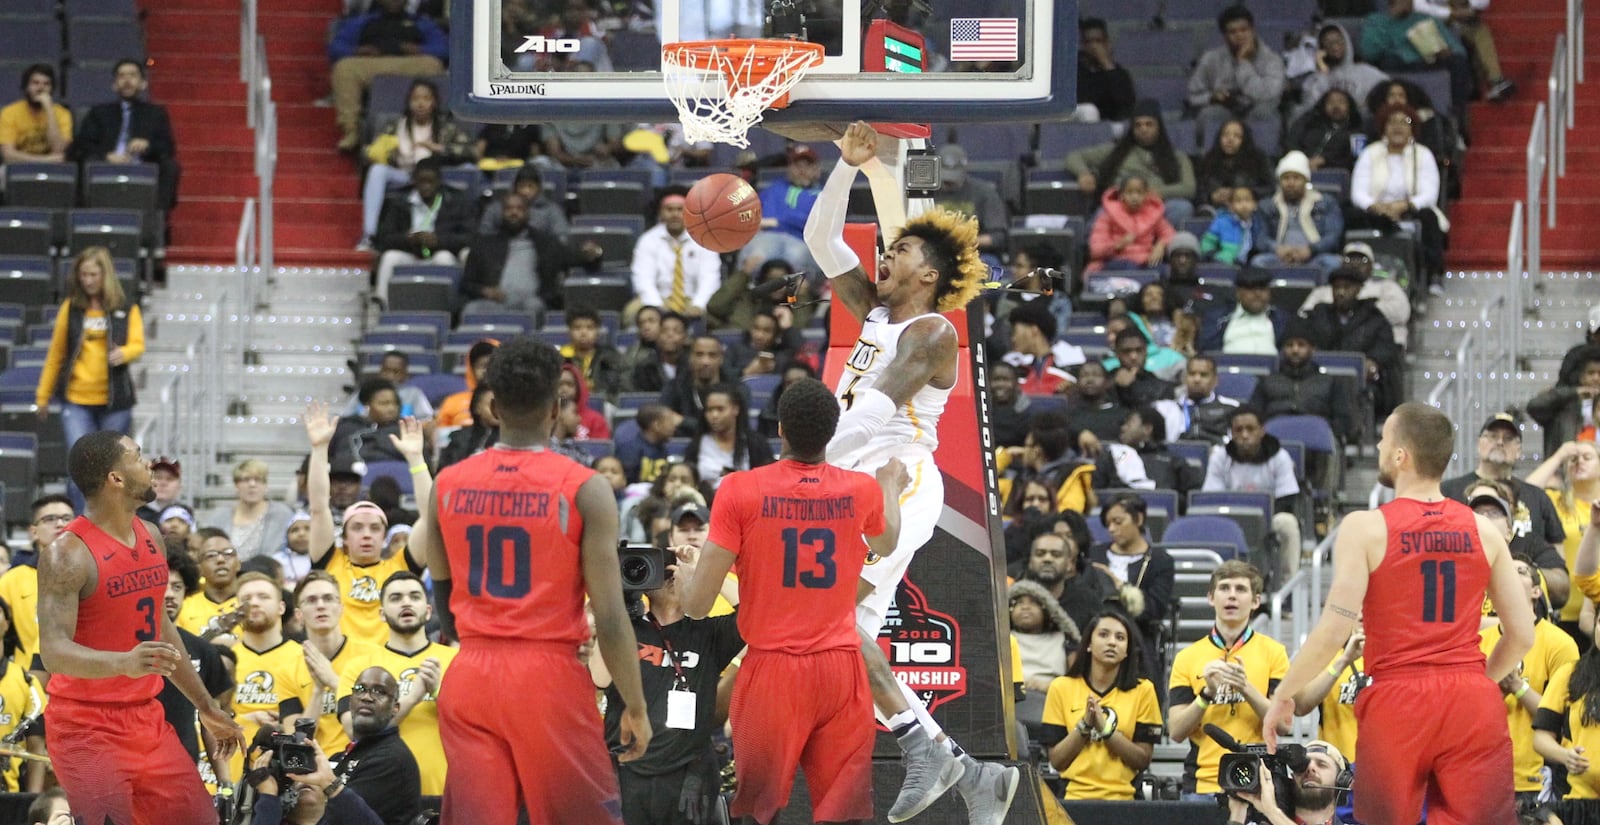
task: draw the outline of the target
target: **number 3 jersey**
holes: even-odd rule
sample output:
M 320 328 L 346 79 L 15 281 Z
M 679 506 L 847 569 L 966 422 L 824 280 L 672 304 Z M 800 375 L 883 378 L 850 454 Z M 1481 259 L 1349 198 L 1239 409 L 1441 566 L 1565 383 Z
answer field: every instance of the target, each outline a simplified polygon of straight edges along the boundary
M 459 638 L 564 643 L 576 647 L 588 637 L 580 544 L 584 525 L 576 501 L 579 488 L 594 472 L 559 454 L 542 449 L 524 450 L 497 445 L 441 471 L 435 483 L 438 516 L 453 581 L 450 604 Z
M 885 529 L 883 493 L 874 477 L 826 464 L 808 464 L 788 459 L 770 465 L 727 475 L 714 501 L 708 540 L 736 555 L 740 598 L 738 629 L 751 650 L 799 654 L 860 647 L 854 620 L 857 586 L 868 549 L 862 536 L 879 536 Z
M 922 318 L 935 317 L 949 323 L 942 315 L 932 314 L 916 316 L 899 323 L 889 323 L 888 308 L 880 306 L 871 310 L 865 320 L 859 337 L 845 363 L 836 391 L 843 411 L 851 408 L 856 393 L 876 387 L 897 356 L 901 336 L 909 325 Z M 938 423 L 952 388 L 940 389 L 926 383 L 905 403 L 899 406 L 894 416 L 861 448 L 847 455 L 836 455 L 830 450 L 829 461 L 841 466 L 852 467 L 885 450 L 908 444 L 923 446 L 932 453 L 937 447 L 937 431 Z
M 96 568 L 94 588 L 88 597 L 80 598 L 73 642 L 98 651 L 126 652 L 143 642 L 160 639 L 167 579 L 167 559 L 138 518 L 132 521 L 133 543 L 131 547 L 103 531 L 86 517 L 79 517 L 64 528 L 82 540 Z M 119 675 L 101 679 L 88 679 L 57 674 L 48 681 L 47 690 L 50 695 L 88 702 L 136 704 L 156 697 L 162 689 L 163 677 L 153 674 L 132 678 Z
M 1431 668 L 1472 665 L 1481 669 L 1485 663 L 1478 628 L 1491 571 L 1480 540 L 1475 513 L 1464 504 L 1449 499 L 1433 502 L 1402 498 L 1379 507 L 1386 521 L 1388 540 L 1383 560 L 1371 574 L 1364 602 L 1365 666 L 1375 680 L 1401 673 L 1422 673 Z

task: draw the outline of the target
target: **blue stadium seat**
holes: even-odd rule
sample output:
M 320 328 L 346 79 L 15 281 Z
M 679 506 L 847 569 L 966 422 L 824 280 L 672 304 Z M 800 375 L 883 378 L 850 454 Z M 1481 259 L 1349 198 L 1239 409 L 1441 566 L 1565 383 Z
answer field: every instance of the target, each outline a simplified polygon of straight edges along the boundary
M 467 387 L 466 382 L 463 376 L 446 373 L 434 373 L 413 376 L 408 379 L 408 383 L 421 391 L 431 404 L 437 407 L 447 397 L 453 394 L 465 391 Z
M 381 314 L 378 320 L 378 328 L 395 327 L 399 328 L 420 327 L 432 327 L 440 338 L 450 329 L 450 313 L 442 311 L 433 311 L 401 312 L 389 311 Z
M 1239 524 L 1230 518 L 1213 515 L 1180 516 L 1169 523 L 1161 537 L 1161 543 L 1166 544 L 1182 545 L 1187 542 L 1201 542 L 1230 545 L 1236 549 L 1234 558 L 1248 558 L 1251 545 Z
M 969 161 L 983 161 L 990 160 L 1016 163 L 1024 157 L 1031 159 L 1033 151 L 1033 125 L 1024 123 L 980 124 L 960 124 L 955 127 L 955 141 L 966 151 Z
M 1040 166 L 1058 165 L 1067 155 L 1076 150 L 1108 142 L 1115 138 L 1111 123 L 1043 123 L 1039 125 L 1038 150 Z
M 8 16 L 0 21 L 0 54 L 18 62 L 57 64 L 61 55 L 61 24 L 52 16 Z
M 1205 354 L 1213 359 L 1219 372 L 1240 372 L 1260 376 L 1265 376 L 1276 372 L 1278 367 L 1278 354 L 1260 354 L 1212 352 Z
M 1259 377 L 1254 374 L 1241 372 L 1219 371 L 1216 392 L 1244 403 L 1251 398 L 1259 381 Z

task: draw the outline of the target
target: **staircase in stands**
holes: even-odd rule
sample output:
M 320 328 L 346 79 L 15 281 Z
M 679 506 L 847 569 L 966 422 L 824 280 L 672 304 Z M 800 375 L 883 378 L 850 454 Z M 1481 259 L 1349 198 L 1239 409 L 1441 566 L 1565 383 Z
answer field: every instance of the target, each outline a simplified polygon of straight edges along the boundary
M 1517 95 L 1506 103 L 1471 103 L 1470 126 L 1472 141 L 1466 156 L 1461 197 L 1450 208 L 1452 227 L 1447 265 L 1451 269 L 1504 268 L 1513 202 L 1526 197 L 1526 147 L 1537 103 L 1548 98 L 1547 84 L 1556 35 L 1564 29 L 1565 0 L 1503 0 L 1492 5 L 1486 16 L 1493 32 L 1505 74 L 1520 86 Z M 1544 269 L 1589 268 L 1600 262 L 1600 257 L 1585 240 L 1584 229 L 1600 223 L 1600 26 L 1587 26 L 1586 83 L 1576 90 L 1576 127 L 1569 133 L 1567 175 L 1558 184 L 1558 226 L 1542 234 L 1542 262 Z
M 184 169 L 169 258 L 175 263 L 232 263 L 242 203 L 259 191 L 253 171 L 253 134 L 247 125 L 244 85 L 239 81 L 239 6 L 238 0 L 164 0 L 147 3 L 147 47 L 153 59 L 152 97 L 170 109 Z M 359 183 L 355 161 L 334 151 L 338 136 L 332 110 L 314 104 L 328 93 L 327 31 L 336 7 L 322 0 L 272 0 L 260 4 L 259 28 L 268 45 L 268 58 L 279 121 L 276 193 L 276 262 L 282 265 L 300 264 L 369 266 L 370 256 L 352 251 L 360 233 Z

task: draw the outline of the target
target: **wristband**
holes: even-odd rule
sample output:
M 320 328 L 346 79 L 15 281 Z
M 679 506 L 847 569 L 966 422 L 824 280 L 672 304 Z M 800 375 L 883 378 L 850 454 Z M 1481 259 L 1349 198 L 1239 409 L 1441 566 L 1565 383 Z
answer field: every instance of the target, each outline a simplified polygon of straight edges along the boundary
M 1328 674 L 1336 679 L 1340 677 L 1343 670 L 1331 664 L 1327 669 Z
M 1079 723 L 1075 726 L 1076 732 L 1087 738 L 1093 738 L 1094 732 L 1087 722 L 1087 717 L 1080 719 Z
M 1114 734 L 1116 729 L 1116 720 L 1108 715 L 1104 727 L 1098 732 L 1100 740 L 1110 739 Z
M 1211 701 L 1203 693 L 1196 696 L 1194 704 L 1203 709 L 1207 708 L 1211 705 Z
M 425 462 L 419 462 L 419 463 L 409 466 L 409 474 L 416 474 L 420 472 L 424 473 L 428 472 L 428 468 Z
M 1531 686 L 1527 679 L 1523 679 L 1519 688 L 1512 693 L 1513 697 L 1520 700 L 1531 688 Z

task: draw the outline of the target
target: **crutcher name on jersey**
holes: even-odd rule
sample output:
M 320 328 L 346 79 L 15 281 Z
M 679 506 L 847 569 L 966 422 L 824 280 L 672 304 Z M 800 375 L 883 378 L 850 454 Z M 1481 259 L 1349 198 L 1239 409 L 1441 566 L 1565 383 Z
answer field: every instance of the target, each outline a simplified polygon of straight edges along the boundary
M 850 496 L 818 499 L 808 499 L 777 496 L 763 496 L 762 517 L 804 521 L 829 521 L 854 518 L 854 498 Z
M 106 581 L 106 592 L 112 598 L 157 587 L 165 587 L 168 573 L 165 563 L 111 577 Z
M 452 512 L 461 515 L 543 518 L 547 516 L 552 496 L 550 492 L 523 492 L 488 490 L 462 489 L 453 494 L 449 505 Z
M 1402 555 L 1408 555 L 1416 553 L 1464 554 L 1475 552 L 1474 538 L 1470 533 L 1463 531 L 1424 531 L 1403 533 L 1399 536 Z

